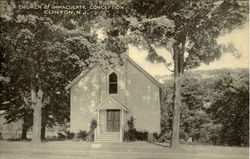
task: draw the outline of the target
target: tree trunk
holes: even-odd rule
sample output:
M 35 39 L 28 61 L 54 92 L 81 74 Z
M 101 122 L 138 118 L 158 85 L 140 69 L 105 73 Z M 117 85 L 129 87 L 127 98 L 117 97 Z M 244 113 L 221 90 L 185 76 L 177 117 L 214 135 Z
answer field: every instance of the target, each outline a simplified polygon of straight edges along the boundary
M 41 139 L 44 140 L 45 140 L 46 129 L 46 125 L 43 121 L 41 131 Z
M 32 139 L 32 143 L 37 144 L 41 143 L 41 131 L 42 115 L 42 101 L 43 93 L 40 87 L 38 91 L 36 94 L 36 89 L 32 82 L 31 83 L 31 91 L 32 101 L 32 105 L 34 112 L 33 118 L 34 116 L 33 124 Z
M 25 113 L 23 118 L 22 131 L 21 139 L 26 140 L 27 139 L 27 135 L 28 129 L 32 126 L 31 123 L 32 122 L 30 117 L 29 114 L 30 113 Z
M 29 127 L 24 123 L 23 122 L 22 128 L 22 132 L 21 139 L 26 140 L 27 138 L 27 132 Z
M 184 47 L 182 43 L 175 43 L 173 47 L 174 51 L 174 99 L 173 118 L 171 139 L 170 148 L 175 149 L 179 147 L 179 138 L 180 120 L 180 116 L 181 98 L 181 80 L 183 72 L 183 63 L 184 59 L 183 56 L 184 52 L 183 47 Z

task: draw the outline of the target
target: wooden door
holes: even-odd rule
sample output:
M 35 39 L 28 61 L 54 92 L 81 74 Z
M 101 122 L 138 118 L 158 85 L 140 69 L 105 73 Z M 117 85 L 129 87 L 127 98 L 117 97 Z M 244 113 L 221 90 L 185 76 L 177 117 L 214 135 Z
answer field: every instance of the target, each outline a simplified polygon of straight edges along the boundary
M 119 132 L 120 130 L 120 110 L 107 110 L 107 131 L 110 132 Z

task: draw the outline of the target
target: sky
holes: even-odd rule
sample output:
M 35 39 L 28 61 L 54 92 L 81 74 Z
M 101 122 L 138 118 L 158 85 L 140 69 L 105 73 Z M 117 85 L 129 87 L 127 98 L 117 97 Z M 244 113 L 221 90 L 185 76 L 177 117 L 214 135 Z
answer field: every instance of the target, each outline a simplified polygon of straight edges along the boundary
M 212 69 L 231 68 L 248 68 L 249 66 L 249 22 L 242 27 L 242 28 L 234 30 L 234 31 L 229 34 L 227 34 L 218 38 L 218 43 L 222 44 L 233 43 L 239 52 L 241 56 L 237 58 L 230 53 L 226 53 L 222 55 L 220 59 L 211 63 L 208 65 L 203 64 L 198 68 L 195 70 L 208 70 Z M 128 53 L 130 57 L 150 74 L 155 77 L 158 76 L 162 76 L 171 74 L 171 72 L 163 65 L 165 64 L 153 64 L 146 60 L 146 58 L 147 52 L 144 50 L 140 50 L 136 47 L 130 46 L 129 49 Z M 168 62 L 170 62 L 172 58 L 170 54 L 164 49 L 158 49 L 157 52 L 158 54 L 163 56 L 167 61 Z

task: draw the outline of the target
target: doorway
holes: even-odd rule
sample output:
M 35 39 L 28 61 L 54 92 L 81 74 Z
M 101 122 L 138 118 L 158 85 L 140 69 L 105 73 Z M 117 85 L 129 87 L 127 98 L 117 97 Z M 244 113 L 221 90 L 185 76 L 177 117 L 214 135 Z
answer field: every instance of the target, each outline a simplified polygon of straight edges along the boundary
M 107 131 L 110 132 L 119 132 L 120 130 L 120 110 L 118 109 L 119 110 L 115 109 L 110 109 L 112 110 L 107 110 Z

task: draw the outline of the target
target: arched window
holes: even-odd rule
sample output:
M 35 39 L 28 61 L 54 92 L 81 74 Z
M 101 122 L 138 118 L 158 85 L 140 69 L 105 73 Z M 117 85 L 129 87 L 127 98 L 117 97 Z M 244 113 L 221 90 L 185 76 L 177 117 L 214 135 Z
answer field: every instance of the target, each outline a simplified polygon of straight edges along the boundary
M 114 72 L 110 74 L 109 77 L 109 94 L 117 94 L 118 90 L 117 83 L 117 76 Z

